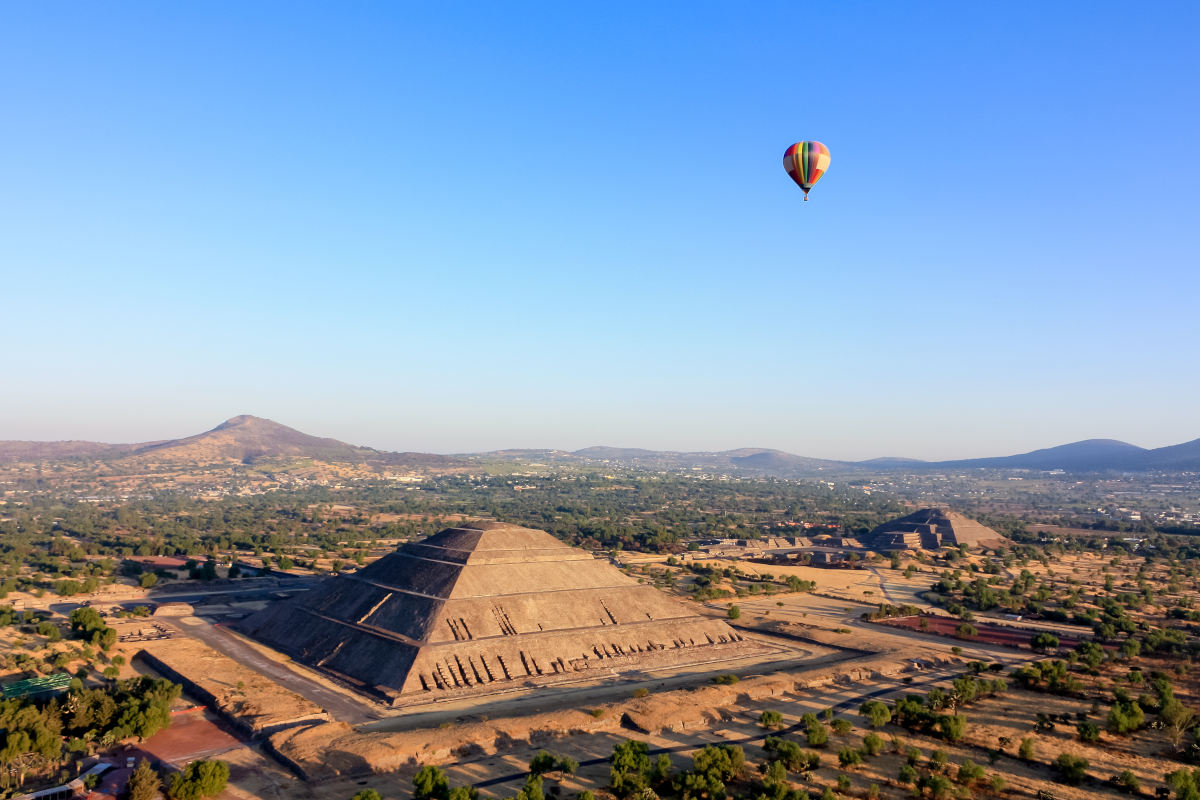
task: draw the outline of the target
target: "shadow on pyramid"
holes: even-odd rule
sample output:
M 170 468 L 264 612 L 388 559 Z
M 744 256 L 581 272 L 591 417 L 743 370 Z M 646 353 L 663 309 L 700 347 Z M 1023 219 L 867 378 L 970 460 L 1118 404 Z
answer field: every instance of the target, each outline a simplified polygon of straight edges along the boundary
M 586 551 L 568 546 L 546 532 L 491 521 L 450 528 L 419 542 L 407 544 L 356 573 L 334 576 L 308 592 L 275 603 L 239 623 L 239 630 L 311 666 L 320 668 L 371 694 L 394 703 L 410 699 L 471 695 L 586 677 L 589 673 L 612 674 L 698 663 L 730 656 L 752 647 L 725 622 L 698 615 L 652 586 L 641 584 Z
M 864 543 L 872 549 L 881 551 L 911 549 L 935 550 L 945 546 L 955 547 L 965 544 L 974 548 L 1002 546 L 1007 543 L 1006 538 L 996 531 L 959 513 L 943 508 L 925 508 L 879 525 L 863 538 Z

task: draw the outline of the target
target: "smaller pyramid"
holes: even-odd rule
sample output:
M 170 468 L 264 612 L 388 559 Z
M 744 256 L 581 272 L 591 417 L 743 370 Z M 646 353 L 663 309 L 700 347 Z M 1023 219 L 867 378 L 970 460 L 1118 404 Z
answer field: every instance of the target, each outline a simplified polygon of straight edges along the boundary
M 704 662 L 754 648 L 725 622 L 700 615 L 652 586 L 641 584 L 587 551 L 569 546 L 544 531 L 482 521 L 443 531 L 421 541 L 407 544 L 356 573 L 339 575 L 300 595 L 274 603 L 240 623 L 239 629 L 307 664 L 326 671 L 370 693 L 398 702 L 402 696 L 456 696 L 501 690 L 514 684 L 540 684 L 564 680 L 583 672 L 615 673 Z
M 987 546 L 999 546 L 1007 540 L 994 530 L 959 513 L 943 508 L 924 508 L 876 527 L 863 539 L 866 546 L 876 551 L 921 549 L 932 550 L 947 546 L 954 547 L 964 544 L 976 549 Z

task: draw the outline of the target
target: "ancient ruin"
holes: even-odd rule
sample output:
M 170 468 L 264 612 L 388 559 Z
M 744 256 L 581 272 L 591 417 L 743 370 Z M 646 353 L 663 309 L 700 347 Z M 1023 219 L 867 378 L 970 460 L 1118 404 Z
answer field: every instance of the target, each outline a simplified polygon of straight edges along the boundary
M 403 696 L 456 696 L 511 687 L 515 684 L 556 682 L 586 672 L 616 673 L 700 662 L 738 654 L 752 647 L 724 621 L 703 617 L 649 585 L 643 585 L 586 551 L 570 547 L 546 532 L 485 521 L 446 530 L 419 542 L 410 543 L 355 573 L 335 576 L 309 592 L 275 603 L 243 621 L 241 630 L 305 663 L 323 669 L 368 692 L 397 702 Z
M 882 551 L 912 549 L 934 550 L 944 546 L 957 546 L 965 544 L 975 548 L 1002 544 L 1006 539 L 998 532 L 960 514 L 943 508 L 925 508 L 885 523 L 872 530 L 863 540 L 870 549 Z

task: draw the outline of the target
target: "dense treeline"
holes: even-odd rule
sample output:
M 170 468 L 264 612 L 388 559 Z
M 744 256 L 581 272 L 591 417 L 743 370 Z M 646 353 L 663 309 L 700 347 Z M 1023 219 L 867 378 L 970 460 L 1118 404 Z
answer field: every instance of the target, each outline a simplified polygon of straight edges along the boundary
M 15 773 L 20 784 L 28 773 L 48 773 L 71 760 L 77 760 L 130 737 L 147 738 L 170 724 L 170 703 L 180 696 L 180 687 L 166 680 L 143 676 L 97 688 L 84 688 L 80 680 L 73 681 L 71 689 L 62 696 L 47 700 L 15 699 L 0 701 L 0 765 L 4 776 Z
M 451 476 L 432 480 L 420 487 L 365 484 L 342 490 L 313 489 L 215 501 L 199 501 L 176 496 L 114 505 L 33 497 L 27 504 L 6 506 L 6 518 L 0 522 L 0 571 L 12 578 L 22 563 L 57 580 L 67 592 L 87 591 L 87 580 L 114 574 L 115 558 L 134 556 L 201 557 L 232 549 L 279 553 L 296 546 L 333 551 L 378 539 L 428 535 L 457 515 L 491 517 L 544 529 L 571 543 L 597 548 L 670 550 L 689 537 L 756 537 L 801 521 L 814 521 L 861 533 L 902 510 L 894 501 L 850 491 L 838 493 L 823 485 L 770 480 L 708 480 L 640 474 L 611 477 L 584 474 L 573 476 L 502 478 Z M 353 505 L 355 512 L 342 512 L 336 504 Z

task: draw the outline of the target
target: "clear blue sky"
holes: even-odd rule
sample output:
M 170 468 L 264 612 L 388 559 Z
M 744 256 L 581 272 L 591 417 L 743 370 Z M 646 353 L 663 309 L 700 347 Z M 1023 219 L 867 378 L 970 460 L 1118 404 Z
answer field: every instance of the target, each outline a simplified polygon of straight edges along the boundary
M 1200 189 L 1200 72 L 1196 58 L 1200 6 L 1193 2 L 931 3 L 289 3 L 10 3 L 0 6 L 0 295 L 5 363 L 0 376 L 0 438 L 142 440 L 189 435 L 243 412 L 376 448 L 453 452 L 508 447 L 638 446 L 689 450 L 765 445 L 823 458 L 993 456 L 1095 436 L 1154 446 L 1200 437 Z M 783 149 L 798 139 L 821 139 L 833 156 L 808 204 L 781 168 Z

